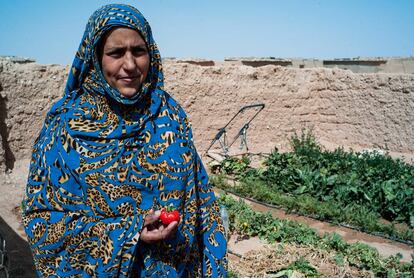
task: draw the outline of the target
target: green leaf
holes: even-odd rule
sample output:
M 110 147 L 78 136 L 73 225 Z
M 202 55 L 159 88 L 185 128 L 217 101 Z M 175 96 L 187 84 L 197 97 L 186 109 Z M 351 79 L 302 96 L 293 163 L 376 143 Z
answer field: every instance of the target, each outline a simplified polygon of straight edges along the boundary
M 410 225 L 413 229 L 414 227 L 414 217 L 412 214 L 410 217 Z
M 296 194 L 302 194 L 306 191 L 307 187 L 306 185 L 303 185 L 301 186 L 296 190 L 295 191 Z
M 291 278 L 292 274 L 293 274 L 293 270 L 283 270 L 276 273 L 277 274 L 272 274 L 268 275 L 268 277 L 277 278 Z

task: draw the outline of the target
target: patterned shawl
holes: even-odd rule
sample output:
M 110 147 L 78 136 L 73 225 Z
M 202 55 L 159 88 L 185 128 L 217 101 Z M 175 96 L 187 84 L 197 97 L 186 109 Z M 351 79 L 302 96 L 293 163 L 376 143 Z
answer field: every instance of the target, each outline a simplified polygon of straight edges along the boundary
M 69 74 L 64 96 L 53 106 L 47 115 L 44 125 L 35 143 L 30 166 L 23 216 L 25 228 L 33 253 L 38 276 L 77 277 L 145 277 L 224 277 L 226 265 L 226 241 L 217 203 L 214 194 L 208 184 L 208 178 L 193 144 L 191 127 L 183 110 L 163 89 L 163 78 L 160 54 L 152 36 L 150 26 L 139 11 L 132 7 L 124 5 L 107 5 L 98 10 L 91 16 Z M 146 41 L 150 56 L 150 68 L 145 83 L 135 97 L 128 99 L 107 84 L 101 72 L 96 50 L 98 44 L 104 33 L 114 26 L 125 26 L 138 31 Z M 175 238 L 162 241 L 156 244 L 147 244 L 139 240 L 144 218 L 151 208 L 159 209 L 173 203 L 182 216 Z

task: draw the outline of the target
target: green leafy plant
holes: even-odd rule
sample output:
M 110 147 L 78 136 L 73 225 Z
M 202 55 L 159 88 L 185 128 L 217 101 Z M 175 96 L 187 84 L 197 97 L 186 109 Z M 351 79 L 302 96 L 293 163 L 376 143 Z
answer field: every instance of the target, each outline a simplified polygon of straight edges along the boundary
M 317 270 L 312 266 L 310 264 L 304 257 L 300 257 L 299 259 L 291 263 L 287 268 L 289 270 L 296 270 L 298 271 L 306 277 L 315 277 L 315 278 L 319 277 Z
M 336 252 L 335 258 L 343 264 L 345 260 L 351 265 L 361 269 L 365 269 L 371 271 L 376 275 L 382 277 L 386 277 L 391 270 L 396 276 L 401 277 L 414 274 L 414 256 L 412 264 L 405 264 L 400 262 L 401 256 L 392 256 L 386 259 L 382 259 L 379 255 L 376 249 L 361 243 L 350 244 L 346 242 L 337 234 L 326 234 L 322 237 L 317 234 L 316 231 L 307 226 L 294 221 L 285 220 L 274 218 L 268 213 L 261 213 L 255 212 L 247 205 L 244 202 L 235 200 L 231 197 L 222 194 L 219 199 L 220 203 L 226 206 L 229 214 L 230 224 L 230 229 L 234 232 L 244 235 L 251 236 L 257 236 L 270 242 L 279 242 L 294 243 L 300 245 L 314 246 L 318 248 Z M 308 271 L 307 275 L 317 275 L 316 270 L 302 259 L 298 262 L 292 264 L 290 268 L 299 268 L 303 271 Z
M 302 278 L 303 277 L 315 278 L 319 277 L 317 270 L 312 266 L 310 264 L 305 258 L 301 256 L 299 259 L 293 262 L 286 267 L 279 271 L 274 275 L 272 275 L 272 277 L 279 278 L 283 278 L 298 277 L 293 275 L 300 273 Z
M 213 183 L 219 187 L 260 201 L 285 208 L 290 211 L 341 224 L 351 225 L 363 231 L 385 235 L 391 238 L 414 241 L 414 166 L 375 151 L 371 152 L 360 152 L 346 151 L 342 148 L 338 148 L 333 151 L 324 150 L 317 142 L 311 132 L 302 131 L 301 135 L 294 134 L 291 139 L 292 152 L 281 153 L 276 149 L 268 156 L 264 163 L 265 168 L 253 169 L 247 165 L 248 159 L 243 163 L 233 161 L 222 164 L 220 183 L 216 184 L 213 177 Z M 237 185 L 230 186 L 225 182 L 227 173 L 235 176 L 238 180 Z M 396 229 L 394 223 L 405 223 L 408 227 L 404 229 Z M 381 218 L 390 221 L 386 224 Z
M 239 176 L 244 174 L 249 167 L 250 161 L 250 160 L 247 156 L 243 156 L 241 157 L 229 157 L 223 160 L 219 166 L 214 169 L 215 172 L 217 172 L 228 175 L 234 175 Z
M 238 278 L 238 277 L 237 273 L 236 273 L 232 271 L 228 271 L 227 273 L 227 277 L 230 278 Z

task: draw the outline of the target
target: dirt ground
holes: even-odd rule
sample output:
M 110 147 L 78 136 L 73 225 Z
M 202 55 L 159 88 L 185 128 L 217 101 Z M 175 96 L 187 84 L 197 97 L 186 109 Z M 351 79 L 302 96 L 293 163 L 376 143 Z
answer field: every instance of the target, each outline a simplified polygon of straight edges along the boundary
M 249 250 L 239 254 L 232 252 L 233 249 L 244 250 L 238 246 L 234 246 L 233 243 L 235 236 L 230 239 L 229 270 L 237 273 L 239 277 L 272 277 L 271 275 L 286 268 L 289 264 L 303 257 L 317 270 L 320 277 L 339 277 L 343 278 L 358 277 L 374 277 L 371 272 L 360 270 L 350 266 L 346 260 L 340 267 L 335 260 L 335 254 L 310 247 L 297 246 L 289 244 L 279 244 L 271 245 L 260 242 L 256 237 L 245 241 L 244 245 L 250 246 Z M 292 277 L 302 277 L 301 273 L 297 273 L 297 275 Z M 251 246 L 255 246 L 252 250 Z

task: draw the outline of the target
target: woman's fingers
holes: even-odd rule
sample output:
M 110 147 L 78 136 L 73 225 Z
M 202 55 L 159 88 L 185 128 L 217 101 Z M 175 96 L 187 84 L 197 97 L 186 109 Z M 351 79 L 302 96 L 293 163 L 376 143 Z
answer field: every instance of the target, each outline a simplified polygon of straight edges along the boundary
M 152 243 L 169 238 L 171 238 L 175 235 L 178 226 L 178 222 L 174 221 L 167 226 L 163 225 L 160 223 L 158 224 L 157 222 L 160 216 L 160 211 L 158 210 L 154 212 L 151 208 L 148 215 L 144 218 L 144 222 L 140 237 L 141 240 L 147 243 Z
M 145 227 L 149 225 L 154 223 L 159 220 L 160 214 L 161 212 L 158 210 L 154 212 L 152 209 L 148 212 L 150 213 L 144 218 L 144 222 L 143 226 Z
M 145 217 L 144 220 L 143 227 L 141 231 L 140 240 L 141 240 L 147 243 L 151 243 L 158 240 L 158 236 L 156 235 L 160 232 L 157 231 L 158 229 L 156 225 L 152 225 L 158 221 L 160 213 L 160 211 L 154 211 L 152 208 Z
M 162 239 L 170 238 L 174 236 L 177 230 L 178 222 L 176 221 L 172 221 L 166 228 L 161 231 L 162 237 Z
M 159 227 L 151 230 L 148 229 L 148 226 L 144 226 L 144 227 L 139 238 L 143 241 L 147 243 L 153 243 L 162 240 L 170 238 L 172 238 L 175 234 L 177 230 L 178 223 L 179 222 L 175 221 L 166 226 L 160 225 Z
M 141 240 L 147 243 L 151 243 L 155 242 L 159 240 L 158 233 L 154 233 L 153 231 L 147 231 L 149 230 L 145 227 L 142 231 L 140 237 Z

